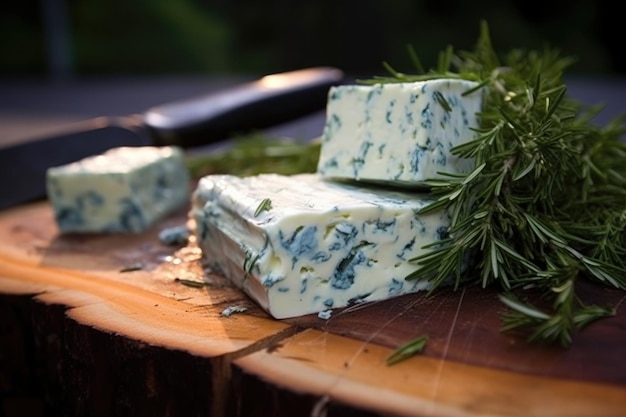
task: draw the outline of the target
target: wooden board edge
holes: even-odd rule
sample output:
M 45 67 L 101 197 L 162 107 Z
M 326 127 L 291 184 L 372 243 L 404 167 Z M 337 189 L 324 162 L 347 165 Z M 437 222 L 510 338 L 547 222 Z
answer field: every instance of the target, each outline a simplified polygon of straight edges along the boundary
M 393 366 L 387 366 L 385 360 L 392 350 L 380 346 L 364 343 L 315 330 L 305 330 L 276 346 L 235 360 L 234 365 L 244 381 L 247 375 L 274 384 L 277 390 L 306 393 L 319 397 L 319 401 L 328 400 L 348 405 L 359 410 L 383 415 L 461 417 L 494 416 L 586 416 L 590 415 L 623 417 L 626 406 L 626 391 L 623 387 L 519 374 L 447 361 L 443 359 L 417 356 Z M 240 392 L 242 402 L 254 403 L 254 393 Z M 271 414 L 274 410 L 266 410 Z
M 207 305 L 203 306 L 191 305 L 126 284 L 101 279 L 94 283 L 94 278 L 77 271 L 60 270 L 48 268 L 44 270 L 30 264 L 2 262 L 0 266 L 0 293 L 30 295 L 40 301 L 49 304 L 66 305 L 68 316 L 86 325 L 149 343 L 187 351 L 194 354 L 208 357 L 233 354 L 295 326 L 283 322 L 243 313 L 226 317 L 222 316 L 223 307 Z

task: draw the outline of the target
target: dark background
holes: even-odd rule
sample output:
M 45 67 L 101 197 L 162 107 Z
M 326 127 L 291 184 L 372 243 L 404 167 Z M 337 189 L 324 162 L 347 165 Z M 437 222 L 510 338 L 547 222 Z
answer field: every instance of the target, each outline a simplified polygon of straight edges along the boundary
M 410 71 L 405 46 L 412 44 L 426 67 L 436 64 L 436 53 L 450 44 L 459 49 L 471 49 L 478 35 L 479 23 L 483 18 L 489 23 L 494 43 L 498 51 L 507 51 L 512 48 L 540 48 L 546 45 L 559 49 L 565 55 L 577 57 L 578 61 L 571 69 L 572 73 L 596 76 L 626 74 L 622 48 L 623 17 L 617 10 L 619 2 L 581 0 L 559 1 L 517 0 L 445 0 L 364 0 L 358 1 L 322 0 L 69 0 L 4 0 L 0 17 L 0 76 L 46 76 L 61 78 L 100 75 L 198 74 L 203 75 L 268 73 L 315 65 L 333 65 L 353 74 L 386 74 L 381 62 L 387 61 L 399 70 Z

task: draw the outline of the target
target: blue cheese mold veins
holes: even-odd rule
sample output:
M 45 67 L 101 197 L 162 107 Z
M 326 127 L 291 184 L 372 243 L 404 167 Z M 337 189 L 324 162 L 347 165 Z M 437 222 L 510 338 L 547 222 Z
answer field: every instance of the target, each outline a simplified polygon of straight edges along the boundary
M 191 192 L 189 174 L 185 164 L 182 151 L 176 147 L 121 147 L 112 149 L 100 155 L 87 158 L 67 165 L 51 168 L 47 172 L 47 193 L 53 208 L 57 224 L 61 232 L 66 233 L 75 232 L 79 233 L 114 232 L 135 233 L 144 231 L 166 215 L 188 204 Z
M 459 174 L 469 172 L 473 166 L 473 161 L 456 157 L 450 153 L 451 148 L 475 138 L 474 129 L 479 126 L 478 115 L 481 109 L 483 93 L 480 89 L 473 91 L 478 84 L 473 82 L 455 79 L 439 79 L 421 82 L 366 85 L 347 85 L 332 87 L 328 95 L 326 123 L 323 132 L 318 171 L 324 177 L 376 182 L 384 182 L 413 186 L 426 180 L 441 177 L 440 172 Z
M 206 259 L 232 281 L 275 318 L 285 318 L 318 312 L 362 302 L 384 299 L 429 288 L 426 282 L 404 280 L 406 276 L 418 268 L 407 260 L 422 253 L 424 245 L 438 241 L 447 228 L 449 217 L 444 211 L 420 216 L 416 212 L 430 202 L 424 196 L 379 188 L 368 188 L 325 180 L 317 174 L 303 174 L 292 176 L 264 174 L 245 178 L 222 175 L 207 176 L 200 180 L 193 197 L 191 215 L 195 223 L 194 233 Z M 272 210 L 258 213 L 257 209 L 263 200 L 268 198 L 272 200 Z

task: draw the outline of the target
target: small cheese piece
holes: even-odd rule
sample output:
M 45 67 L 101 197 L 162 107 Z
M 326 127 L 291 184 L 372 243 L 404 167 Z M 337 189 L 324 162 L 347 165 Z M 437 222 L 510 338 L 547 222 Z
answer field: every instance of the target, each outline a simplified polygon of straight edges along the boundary
M 455 173 L 467 173 L 473 168 L 473 161 L 451 155 L 450 149 L 475 137 L 473 129 L 479 126 L 478 117 L 482 104 L 481 90 L 463 94 L 477 87 L 477 83 L 461 80 L 443 79 L 413 83 L 378 84 L 371 86 L 359 85 L 337 86 L 330 89 L 328 97 L 326 122 L 323 133 L 318 171 L 323 177 L 394 183 L 398 185 L 416 185 L 428 179 L 441 178 L 440 172 Z
M 122 147 L 112 149 L 100 155 L 91 157 L 63 166 L 51 168 L 47 171 L 47 193 L 54 210 L 55 218 L 60 231 L 64 233 L 75 232 L 121 232 L 134 233 L 143 231 L 168 214 L 188 204 L 191 192 L 189 174 L 184 162 L 182 151 L 175 147 L 147 147 Z
M 275 318 L 284 318 L 314 313 L 366 301 L 380 300 L 428 288 L 429 283 L 405 280 L 406 276 L 419 268 L 408 260 L 423 253 L 423 246 L 439 240 L 447 231 L 449 217 L 443 211 L 420 216 L 415 212 L 429 202 L 421 194 L 397 192 L 376 188 L 367 188 L 323 180 L 318 174 L 301 174 L 293 176 L 264 174 L 245 178 L 219 175 L 208 176 L 201 179 L 192 199 L 191 219 L 195 222 L 194 232 L 205 259 L 232 281 Z

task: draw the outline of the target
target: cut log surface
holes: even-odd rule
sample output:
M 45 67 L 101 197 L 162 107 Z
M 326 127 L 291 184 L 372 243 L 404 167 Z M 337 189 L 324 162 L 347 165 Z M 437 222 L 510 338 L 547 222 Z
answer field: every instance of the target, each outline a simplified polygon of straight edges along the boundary
M 575 338 L 571 348 L 527 344 L 524 336 L 499 332 L 502 307 L 494 292 L 473 288 L 430 295 L 415 294 L 334 311 L 327 321 L 312 315 L 286 320 L 273 320 L 227 280 L 205 266 L 193 242 L 183 247 L 164 246 L 157 237 L 163 228 L 185 224 L 186 211 L 173 215 L 145 233 L 134 235 L 60 235 L 48 203 L 42 202 L 0 212 L 0 387 L 5 415 L 24 415 L 26 409 L 34 415 L 110 415 L 317 416 L 626 416 L 626 315 L 622 303 L 625 293 L 588 284 L 582 290 L 586 303 L 617 306 L 615 316 L 592 324 Z M 387 367 L 386 358 L 400 345 L 423 334 L 430 337 L 423 354 Z M 221 312 L 232 306 L 246 307 L 246 311 L 224 316 Z

